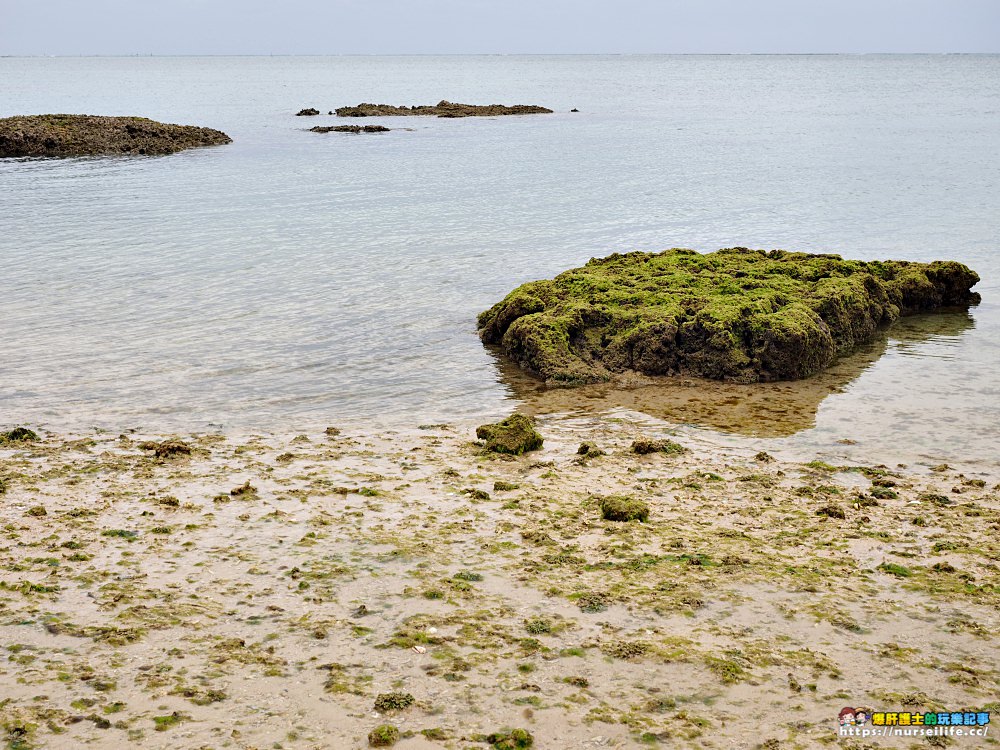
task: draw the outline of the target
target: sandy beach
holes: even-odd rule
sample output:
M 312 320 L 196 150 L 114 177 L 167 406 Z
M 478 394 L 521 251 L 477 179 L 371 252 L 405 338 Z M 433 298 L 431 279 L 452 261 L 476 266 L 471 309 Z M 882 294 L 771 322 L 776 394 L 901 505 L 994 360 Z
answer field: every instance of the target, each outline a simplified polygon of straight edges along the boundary
M 347 425 L 300 434 L 56 435 L 0 446 L 0 645 L 0 735 L 9 748 L 363 748 L 381 724 L 398 728 L 398 749 L 520 747 L 511 730 L 530 732 L 536 748 L 661 747 L 768 748 L 927 746 L 921 738 L 838 738 L 838 712 L 846 706 L 878 711 L 998 711 L 998 682 L 1000 477 L 968 466 L 835 466 L 760 454 L 684 435 L 685 453 L 638 455 L 629 448 L 637 438 L 671 438 L 670 432 L 624 414 L 619 418 L 539 418 L 545 448 L 517 458 L 488 453 L 474 439 L 474 424 L 425 425 L 377 432 Z M 646 501 L 648 522 L 604 521 L 599 499 L 616 494 Z M 580 443 L 590 442 L 605 455 L 579 455 Z M 963 741 L 932 738 L 931 746 Z

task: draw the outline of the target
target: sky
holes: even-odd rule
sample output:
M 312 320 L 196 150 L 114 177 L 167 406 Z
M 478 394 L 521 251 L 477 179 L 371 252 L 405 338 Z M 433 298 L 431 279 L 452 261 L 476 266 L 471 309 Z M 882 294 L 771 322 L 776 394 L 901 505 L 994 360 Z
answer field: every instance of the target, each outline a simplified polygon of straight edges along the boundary
M 545 53 L 739 53 L 1000 52 L 1000 0 L 154 0 L 0 0 L 0 55 L 394 54 Z

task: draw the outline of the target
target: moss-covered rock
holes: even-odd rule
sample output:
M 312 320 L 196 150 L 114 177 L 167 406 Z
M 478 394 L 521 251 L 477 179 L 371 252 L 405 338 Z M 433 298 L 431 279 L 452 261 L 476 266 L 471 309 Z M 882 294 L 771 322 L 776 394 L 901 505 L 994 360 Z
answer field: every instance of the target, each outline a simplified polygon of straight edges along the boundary
M 399 739 L 399 732 L 398 728 L 392 725 L 386 724 L 377 727 L 370 732 L 368 736 L 368 742 L 371 747 L 389 747 L 394 745 Z
M 38 440 L 38 435 L 33 431 L 24 427 L 18 427 L 6 432 L 0 432 L 0 444 L 24 442 L 32 442 Z
M 138 447 L 142 450 L 152 450 L 157 458 L 166 458 L 174 456 L 186 455 L 190 455 L 192 452 L 191 446 L 183 441 L 175 439 L 168 439 L 161 442 L 151 441 L 147 441 L 140 443 Z
M 603 498 L 600 502 L 602 517 L 606 520 L 624 522 L 637 520 L 643 522 L 647 521 L 649 516 L 649 506 L 645 501 L 624 496 L 611 496 Z
M 514 729 L 493 733 L 487 736 L 486 741 L 492 746 L 493 750 L 525 750 L 534 746 L 534 738 L 527 730 L 521 729 Z
M 980 297 L 969 290 L 980 280 L 976 273 L 959 262 L 853 261 L 839 256 L 729 248 L 706 254 L 680 248 L 658 253 L 615 254 L 565 272 L 553 279 L 525 283 L 478 317 L 478 328 L 484 343 L 497 345 L 523 368 L 551 382 L 571 385 L 610 380 L 615 373 L 634 371 L 647 375 L 688 374 L 740 383 L 797 379 L 809 376 L 829 365 L 835 357 L 874 337 L 878 329 L 907 314 L 973 303 Z
M 631 452 L 640 455 L 646 455 L 654 453 L 661 453 L 669 455 L 678 455 L 686 452 L 687 449 L 678 443 L 667 439 L 660 440 L 647 438 L 640 438 L 632 442 L 630 448 Z
M 606 455 L 606 452 L 598 447 L 595 443 L 589 441 L 585 441 L 578 446 L 577 455 L 589 458 L 598 457 Z
M 498 423 L 482 425 L 477 428 L 476 433 L 478 438 L 485 441 L 487 450 L 508 454 L 519 455 L 525 452 L 536 450 L 541 448 L 543 444 L 543 437 L 534 429 L 534 420 L 520 413 L 516 413 Z
M 50 115 L 18 116 L 0 119 L 0 157 L 62 157 L 108 155 L 164 155 L 190 148 L 231 143 L 231 139 L 223 132 L 209 128 L 161 123 L 143 117 L 107 117 L 103 116 L 58 114 Z
M 411 706 L 415 701 L 414 697 L 411 693 L 398 692 L 384 693 L 378 694 L 374 702 L 374 707 L 376 711 L 384 713 L 403 710 Z

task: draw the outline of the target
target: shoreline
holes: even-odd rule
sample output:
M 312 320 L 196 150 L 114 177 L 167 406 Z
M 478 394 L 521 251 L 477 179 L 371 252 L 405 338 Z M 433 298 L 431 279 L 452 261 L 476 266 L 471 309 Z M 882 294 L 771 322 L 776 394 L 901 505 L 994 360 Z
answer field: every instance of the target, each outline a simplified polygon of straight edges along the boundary
M 193 452 L 158 458 L 138 445 L 154 435 L 72 434 L 0 446 L 0 521 L 8 530 L 0 554 L 0 640 L 7 644 L 0 675 L 8 688 L 0 709 L 4 739 L 28 747 L 284 747 L 366 747 L 368 732 L 387 722 L 401 731 L 397 748 L 486 748 L 489 734 L 518 727 L 531 732 L 535 747 L 800 747 L 836 743 L 837 712 L 846 705 L 885 710 L 997 710 L 1000 587 L 995 586 L 1000 470 L 962 474 L 951 467 L 839 467 L 720 445 L 625 416 L 585 419 L 541 418 L 544 449 L 515 458 L 482 453 L 469 424 L 427 425 L 429 429 L 261 434 L 250 430 L 183 438 Z M 649 504 L 648 523 L 602 521 L 597 496 L 627 495 Z M 634 438 L 672 436 L 690 450 L 678 456 L 629 453 Z M 378 694 L 409 693 L 415 703 L 399 710 L 375 711 Z M 606 456 L 578 456 L 581 442 L 594 442 Z M 903 747 L 905 741 L 880 738 L 879 745 Z

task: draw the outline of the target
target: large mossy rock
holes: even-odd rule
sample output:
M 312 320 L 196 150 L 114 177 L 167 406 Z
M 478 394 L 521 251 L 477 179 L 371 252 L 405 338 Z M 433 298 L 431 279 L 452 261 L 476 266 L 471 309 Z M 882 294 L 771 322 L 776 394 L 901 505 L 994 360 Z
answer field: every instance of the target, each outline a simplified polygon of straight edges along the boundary
M 230 137 L 223 132 L 209 128 L 161 123 L 143 117 L 115 117 L 59 114 L 50 115 L 19 116 L 0 119 L 0 157 L 62 157 L 112 155 L 164 155 L 190 148 L 231 143 Z
M 615 254 L 545 280 L 523 284 L 477 319 L 482 341 L 497 345 L 520 366 L 552 383 L 573 384 L 607 381 L 616 373 L 632 371 L 648 375 L 686 374 L 741 383 L 805 378 L 828 366 L 835 357 L 872 338 L 877 330 L 903 315 L 978 302 L 979 295 L 970 291 L 980 276 L 959 262 L 853 261 L 838 256 L 731 248 L 707 254 L 679 248 L 657 253 Z
M 526 452 L 540 449 L 543 444 L 543 437 L 534 429 L 534 422 L 530 417 L 516 413 L 498 423 L 488 424 L 479 426 L 476 430 L 477 437 L 485 442 L 486 449 L 495 452 L 516 455 L 520 455 Z

